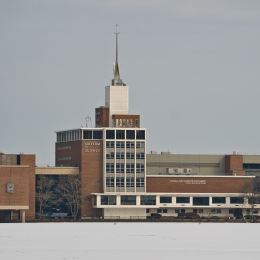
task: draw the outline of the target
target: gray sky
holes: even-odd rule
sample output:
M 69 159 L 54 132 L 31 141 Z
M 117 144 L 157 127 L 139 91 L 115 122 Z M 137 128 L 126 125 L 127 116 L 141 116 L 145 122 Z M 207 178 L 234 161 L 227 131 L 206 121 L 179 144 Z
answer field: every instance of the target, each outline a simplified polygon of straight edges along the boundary
M 85 116 L 91 116 L 94 124 L 94 108 L 105 104 L 105 86 L 110 84 L 113 76 L 112 64 L 115 60 L 115 24 L 119 24 L 119 61 L 121 65 L 121 77 L 130 88 L 130 114 L 141 114 L 141 127 L 147 128 L 147 152 L 151 150 L 178 153 L 228 154 L 234 151 L 241 153 L 260 153 L 259 121 L 260 75 L 260 0 L 207 0 L 203 1 L 179 0 L 95 0 L 37 0 L 1 0 L 0 5 L 0 33 L 1 37 L 0 60 L 0 100 L 1 120 L 0 151 L 7 153 L 23 153 L 36 154 L 37 164 L 54 164 L 55 150 L 55 136 L 54 131 L 79 127 L 85 124 Z

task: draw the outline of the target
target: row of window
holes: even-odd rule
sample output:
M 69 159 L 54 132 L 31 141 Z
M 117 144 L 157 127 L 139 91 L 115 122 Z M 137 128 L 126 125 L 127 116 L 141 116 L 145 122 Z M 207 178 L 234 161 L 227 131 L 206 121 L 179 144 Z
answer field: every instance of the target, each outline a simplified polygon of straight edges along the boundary
M 193 205 L 209 205 L 210 198 L 208 197 L 192 197 L 193 199 Z M 212 197 L 212 203 L 215 204 L 226 204 L 226 197 Z M 243 204 L 244 202 L 244 197 L 230 197 L 230 203 L 233 204 Z M 186 204 L 190 203 L 190 197 L 176 197 L 176 203 L 185 204 Z M 160 197 L 160 203 L 172 203 L 172 197 Z M 260 204 L 260 200 L 258 197 L 256 201 L 255 199 L 255 204 Z
M 116 195 L 101 195 L 101 205 L 116 205 Z M 120 201 L 121 199 L 121 205 L 136 205 L 136 196 L 130 195 L 121 195 Z M 141 196 L 141 205 L 155 205 L 153 204 L 145 204 L 147 203 L 151 203 L 155 202 L 155 196 Z
M 63 160 L 71 160 L 71 157 L 61 157 L 57 158 L 58 161 Z
M 125 159 L 125 154 L 124 152 L 120 153 L 122 152 L 117 152 L 116 155 L 116 159 Z M 115 159 L 115 153 L 113 152 L 109 153 L 106 154 L 106 159 Z M 136 153 L 136 159 L 143 159 L 145 158 L 145 154 L 143 153 Z M 131 153 L 127 152 L 126 155 L 126 159 L 134 159 L 135 157 L 134 158 L 134 153 Z
M 143 195 L 141 196 L 140 197 L 140 204 L 143 205 L 156 205 L 156 196 L 150 195 L 152 196 L 147 195 Z M 116 205 L 116 195 L 101 195 L 101 205 Z M 136 196 L 130 195 L 121 195 L 121 205 L 136 205 Z M 185 213 L 185 209 L 175 209 L 175 213 Z M 194 214 L 195 213 L 203 213 L 203 209 L 193 209 Z M 221 209 L 211 209 L 212 214 L 213 213 L 221 213 Z M 157 213 L 167 213 L 167 208 L 162 210 L 166 210 L 166 212 L 162 212 L 161 209 L 157 209 Z M 195 198 L 196 203 L 198 202 L 197 198 L 203 198 L 203 197 L 193 197 L 193 201 L 194 199 Z M 229 213 L 233 213 L 233 209 L 229 209 Z M 258 213 L 258 209 L 254 209 L 254 213 Z M 164 198 L 168 198 L 166 197 L 161 197 L 160 201 L 162 204 L 161 199 Z M 205 205 L 205 204 L 192 204 L 195 205 Z M 231 197 L 232 199 L 236 198 L 240 198 L 238 197 Z M 132 179 L 133 182 L 133 178 L 128 178 L 130 179 L 128 180 Z M 212 197 L 215 198 L 221 198 L 219 197 Z M 148 210 L 147 214 L 148 212 L 149 214 L 149 208 Z M 180 198 L 182 197 L 178 197 L 176 198 Z M 167 197 L 170 198 L 172 197 Z
M 106 148 L 115 148 L 115 142 L 116 144 L 116 148 L 134 148 L 135 146 L 135 142 L 125 141 L 127 142 L 121 141 L 107 141 L 106 144 Z M 145 142 L 138 142 L 137 140 L 136 144 L 136 148 L 145 148 Z
M 116 173 L 124 173 L 126 168 L 126 173 L 134 173 L 135 171 L 135 164 L 133 163 L 125 163 L 127 164 L 121 163 L 116 163 Z M 106 163 L 106 173 L 115 173 L 115 164 L 113 163 Z M 145 169 L 144 164 L 137 163 L 136 166 L 136 173 L 144 173 L 145 171 Z
M 211 213 L 221 214 L 221 209 L 211 209 Z M 157 209 L 157 213 L 168 213 L 168 209 Z M 175 209 L 175 213 L 184 213 L 187 211 L 184 209 Z M 203 209 L 193 209 L 193 213 L 203 213 Z M 146 213 L 150 213 L 150 209 L 148 209 L 147 208 Z M 233 210 L 229 210 L 229 213 L 232 214 L 233 212 Z
M 65 146 L 61 147 L 57 147 L 57 150 L 60 150 L 71 149 L 71 146 Z
M 222 210 L 220 209 L 211 209 L 211 213 L 217 214 L 221 214 Z M 157 209 L 157 213 L 168 213 L 168 209 Z M 175 209 L 175 213 L 184 213 L 187 211 L 184 209 Z M 193 213 L 203 213 L 203 209 L 193 209 Z M 234 209 L 229 209 L 229 214 L 233 214 L 234 213 Z M 253 212 L 253 214 L 258 214 L 258 209 L 254 209 Z M 150 209 L 146 209 L 146 213 L 150 213 Z M 250 214 L 250 210 L 247 210 L 247 213 Z
M 89 140 L 90 139 L 103 139 L 103 131 L 101 130 L 83 130 L 83 136 L 82 134 L 82 130 L 71 130 L 73 131 L 58 132 L 57 135 L 57 142 L 61 142 L 78 140 L 83 139 Z M 134 139 L 141 140 L 145 140 L 145 131 L 143 130 L 114 130 L 106 130 L 106 139 L 119 139 L 136 140 Z
M 250 164 L 248 163 L 244 163 L 243 165 L 243 169 L 260 169 L 260 164 L 254 163 Z
M 106 130 L 106 139 L 122 139 L 133 140 L 137 139 L 144 140 L 145 138 L 145 131 L 143 130 L 124 130 Z
M 124 187 L 124 181 L 126 180 L 126 187 L 134 187 L 134 177 L 128 177 L 125 179 L 124 177 L 118 177 L 114 178 L 112 177 L 107 177 L 106 180 L 106 187 L 115 187 L 115 179 L 116 179 L 116 187 Z M 144 178 L 137 177 L 136 180 L 136 187 L 144 187 Z
M 65 132 L 61 132 L 57 133 L 57 142 L 71 141 L 75 140 L 79 140 L 80 138 L 80 131 L 78 130 L 72 130 L 74 131 Z

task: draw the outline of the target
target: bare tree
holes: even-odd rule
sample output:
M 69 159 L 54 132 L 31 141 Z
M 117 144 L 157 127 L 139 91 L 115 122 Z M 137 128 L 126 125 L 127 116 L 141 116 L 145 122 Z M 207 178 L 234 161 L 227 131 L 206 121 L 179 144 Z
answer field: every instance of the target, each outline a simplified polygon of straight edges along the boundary
M 259 177 L 255 177 L 254 181 L 249 180 L 243 185 L 241 189 L 241 194 L 242 192 L 245 199 L 244 198 L 244 203 L 250 205 L 251 207 L 251 219 L 253 222 L 255 204 L 259 204 L 260 200 L 260 179 Z
M 39 208 L 39 210 L 37 214 L 41 217 L 43 214 L 44 209 L 45 209 L 51 206 L 56 203 L 56 199 L 55 194 L 53 190 L 53 186 L 56 184 L 55 180 L 45 175 L 42 175 L 38 177 L 36 185 L 36 203 L 38 204 Z
M 55 192 L 59 195 L 61 201 L 65 202 L 65 203 L 70 209 L 71 213 L 75 219 L 78 214 L 79 210 L 81 207 L 81 181 L 79 175 L 68 175 L 64 176 L 60 176 Z

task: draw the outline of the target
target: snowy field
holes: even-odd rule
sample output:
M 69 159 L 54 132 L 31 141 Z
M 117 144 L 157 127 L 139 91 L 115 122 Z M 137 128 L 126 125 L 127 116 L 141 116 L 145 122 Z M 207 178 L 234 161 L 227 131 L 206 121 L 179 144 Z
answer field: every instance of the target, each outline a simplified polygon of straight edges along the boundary
M 49 260 L 60 259 L 85 259 L 89 260 L 96 259 L 130 260 L 143 259 L 160 259 L 165 260 L 182 259 L 205 259 L 209 260 L 216 259 L 234 259 L 238 260 L 253 259 L 260 259 L 260 224 L 241 223 L 126 223 L 21 223 L 13 224 L 0 224 L 0 259 L 9 260 L 17 259 L 22 260 L 28 260 L 45 259 Z

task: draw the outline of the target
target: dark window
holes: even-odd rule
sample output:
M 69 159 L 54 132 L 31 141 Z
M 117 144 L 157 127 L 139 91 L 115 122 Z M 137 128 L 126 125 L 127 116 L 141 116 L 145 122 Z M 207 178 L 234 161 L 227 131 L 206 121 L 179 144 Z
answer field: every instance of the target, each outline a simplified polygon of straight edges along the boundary
M 209 197 L 193 197 L 193 205 L 209 205 Z
M 163 211 L 161 209 L 157 209 L 157 213 L 161 213 Z
M 126 142 L 126 148 L 134 148 L 134 142 Z
M 145 138 L 145 131 L 143 130 L 137 130 L 136 133 L 136 139 L 140 139 L 144 140 Z
M 20 165 L 20 155 L 17 155 L 17 165 Z
M 84 130 L 83 133 L 83 138 L 86 139 L 92 139 L 92 131 L 88 130 Z
M 220 214 L 221 213 L 221 209 L 217 209 L 217 213 Z
M 136 167 L 136 173 L 144 173 L 144 164 L 138 164 L 137 162 Z
M 160 203 L 172 203 L 172 197 L 160 197 Z
M 116 144 L 116 148 L 124 148 L 124 146 L 125 142 L 123 141 L 117 141 Z
M 121 198 L 121 205 L 136 205 L 136 196 L 124 195 L 122 195 Z
M 116 173 L 124 173 L 124 163 L 116 163 Z
M 233 204 L 243 204 L 244 202 L 244 198 L 242 197 L 230 197 L 230 203 Z
M 229 214 L 233 214 L 234 212 L 234 210 L 233 209 L 229 209 Z
M 181 209 L 181 213 L 185 213 L 185 209 Z
M 136 159 L 144 159 L 144 153 L 137 153 L 136 155 Z
M 126 173 L 134 173 L 134 163 L 129 164 L 131 163 L 127 163 L 126 166 Z
M 116 196 L 114 195 L 101 195 L 101 205 L 116 205 Z
M 130 153 L 131 152 L 126 152 L 126 159 L 134 159 L 134 152 Z
M 123 130 L 116 130 L 116 139 L 125 139 L 125 131 Z
M 203 213 L 203 209 L 199 209 L 199 213 Z
M 115 130 L 106 130 L 106 139 L 115 139 Z
M 114 143 L 116 142 L 112 141 L 107 141 L 106 144 L 106 148 L 114 148 L 115 143 L 114 145 Z
M 193 213 L 197 213 L 197 209 L 193 209 Z
M 134 177 L 129 178 L 128 176 L 126 179 L 126 187 L 134 187 Z
M 260 198 L 258 197 L 250 197 L 248 198 L 249 204 L 260 204 Z
M 106 159 L 114 159 L 114 152 L 110 152 L 112 153 L 107 153 L 106 155 Z
M 167 209 L 163 209 L 163 213 L 167 213 Z
M 116 187 L 124 187 L 124 177 L 117 177 L 116 180 Z
M 136 178 L 136 187 L 144 187 L 144 178 Z
M 114 173 L 114 163 L 106 163 L 106 172 L 109 173 Z
M 141 205 L 156 205 L 156 196 L 141 196 Z
M 114 178 L 112 177 L 107 177 L 106 180 L 106 187 L 114 187 Z
M 148 209 L 146 209 L 146 213 L 149 213 L 151 211 Z
M 117 152 L 116 155 L 116 159 L 124 159 L 124 152 Z
M 135 139 L 135 131 L 133 130 L 126 130 L 126 139 Z
M 93 139 L 102 139 L 103 132 L 101 131 L 93 131 Z
M 251 164 L 243 164 L 243 168 L 246 169 L 260 169 L 260 164 L 257 164 L 253 163 Z
M 224 197 L 212 197 L 212 203 L 217 204 L 225 204 L 226 202 L 226 198 Z
M 176 197 L 176 203 L 184 203 L 182 204 L 186 203 L 190 203 L 190 197 Z
M 136 144 L 136 148 L 145 148 L 145 142 L 138 142 L 137 140 Z
M 179 213 L 179 209 L 175 209 L 175 213 Z

